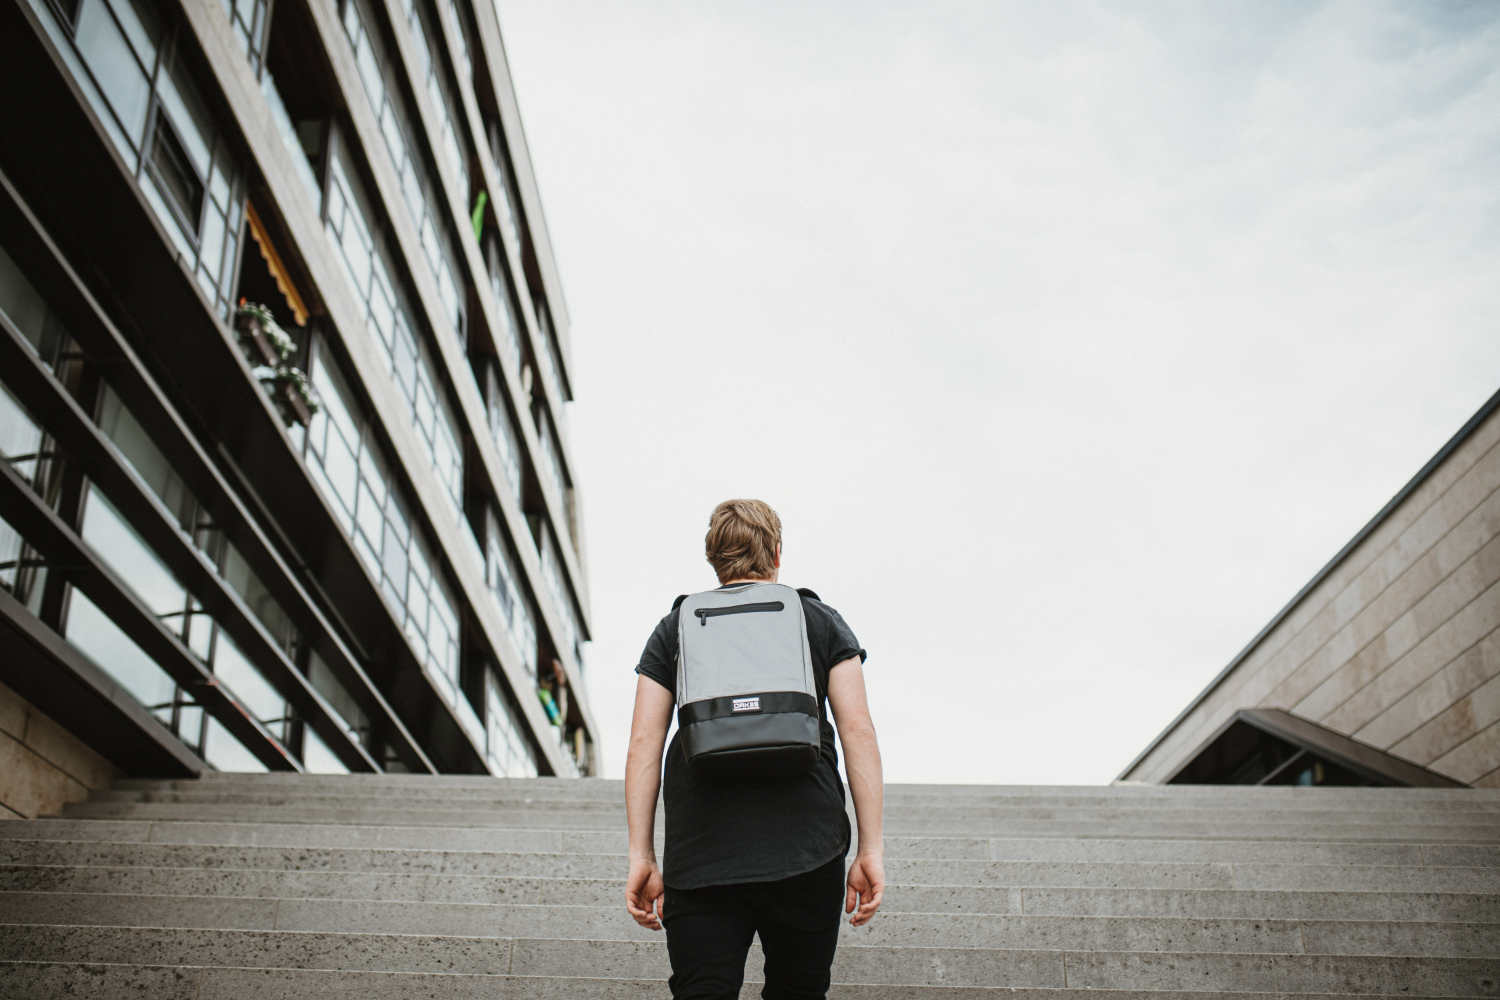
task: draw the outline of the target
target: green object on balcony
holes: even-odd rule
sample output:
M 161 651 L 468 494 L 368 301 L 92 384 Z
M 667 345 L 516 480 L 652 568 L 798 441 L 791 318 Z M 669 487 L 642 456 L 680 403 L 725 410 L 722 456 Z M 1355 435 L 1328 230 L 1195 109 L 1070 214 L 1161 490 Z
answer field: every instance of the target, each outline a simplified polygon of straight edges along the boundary
M 550 692 L 545 689 L 538 689 L 538 695 L 550 722 L 555 725 L 559 725 L 561 720 L 560 711 Z
M 487 201 L 487 191 L 481 191 L 478 195 L 471 219 L 476 239 L 476 241 L 480 241 L 482 236 L 483 222 L 483 214 Z

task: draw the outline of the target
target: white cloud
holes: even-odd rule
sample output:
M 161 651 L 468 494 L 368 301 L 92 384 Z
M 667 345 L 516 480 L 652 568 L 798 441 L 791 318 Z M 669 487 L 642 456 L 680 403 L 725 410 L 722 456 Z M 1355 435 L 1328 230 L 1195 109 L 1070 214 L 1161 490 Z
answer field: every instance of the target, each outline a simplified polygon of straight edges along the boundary
M 571 418 L 589 546 L 595 636 L 588 680 L 611 772 L 622 764 L 636 654 L 674 594 L 713 584 L 700 547 L 710 507 L 728 495 L 760 495 L 778 507 L 787 525 L 786 580 L 815 588 L 843 612 L 870 650 L 870 692 L 892 780 L 1092 782 L 1110 779 L 1494 390 L 1500 378 L 1500 115 L 1500 14 L 1495 8 L 1382 4 L 684 5 L 624 6 L 504 0 L 499 11 L 572 315 L 578 398 Z

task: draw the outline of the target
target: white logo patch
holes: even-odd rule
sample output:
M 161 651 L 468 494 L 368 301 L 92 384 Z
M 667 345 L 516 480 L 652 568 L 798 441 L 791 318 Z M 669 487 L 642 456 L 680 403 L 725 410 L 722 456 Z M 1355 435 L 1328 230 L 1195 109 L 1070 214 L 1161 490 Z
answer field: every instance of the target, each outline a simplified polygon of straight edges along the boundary
M 752 711 L 760 711 L 760 700 L 758 696 L 757 697 L 737 698 L 732 700 L 732 712 L 736 713 Z

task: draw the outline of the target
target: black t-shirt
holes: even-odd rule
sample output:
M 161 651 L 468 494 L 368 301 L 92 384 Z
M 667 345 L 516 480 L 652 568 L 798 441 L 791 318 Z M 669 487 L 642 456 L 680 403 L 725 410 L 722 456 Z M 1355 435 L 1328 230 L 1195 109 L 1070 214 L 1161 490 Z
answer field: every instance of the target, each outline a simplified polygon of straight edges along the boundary
M 782 879 L 818 868 L 847 852 L 851 835 L 838 768 L 833 729 L 827 718 L 827 693 L 830 668 L 857 654 L 863 662 L 867 655 L 842 617 L 809 590 L 800 589 L 818 698 L 822 749 L 819 762 L 805 775 L 761 779 L 701 775 L 688 763 L 676 734 L 667 749 L 663 787 L 665 818 L 663 881 L 677 889 Z M 677 600 L 672 610 L 656 624 L 635 671 L 661 684 L 675 695 L 678 647 Z

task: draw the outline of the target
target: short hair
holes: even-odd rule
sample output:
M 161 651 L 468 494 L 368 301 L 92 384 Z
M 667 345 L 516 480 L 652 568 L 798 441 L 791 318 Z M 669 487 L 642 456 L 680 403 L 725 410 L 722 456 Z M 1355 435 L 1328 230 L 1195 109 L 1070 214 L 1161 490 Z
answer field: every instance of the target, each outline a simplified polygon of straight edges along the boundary
M 712 512 L 705 540 L 706 556 L 721 583 L 748 577 L 770 578 L 774 573 L 777 565 L 777 550 L 781 542 L 781 522 L 775 511 L 765 502 L 754 499 L 731 499 L 718 504 Z

